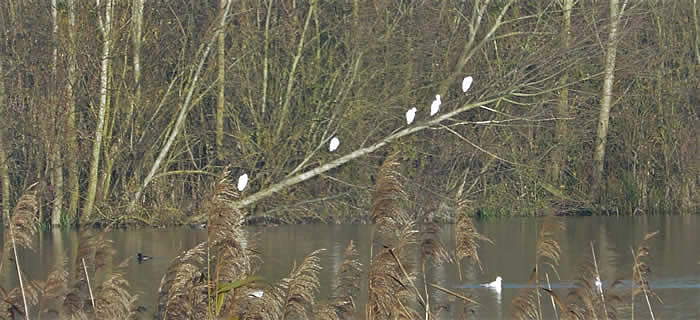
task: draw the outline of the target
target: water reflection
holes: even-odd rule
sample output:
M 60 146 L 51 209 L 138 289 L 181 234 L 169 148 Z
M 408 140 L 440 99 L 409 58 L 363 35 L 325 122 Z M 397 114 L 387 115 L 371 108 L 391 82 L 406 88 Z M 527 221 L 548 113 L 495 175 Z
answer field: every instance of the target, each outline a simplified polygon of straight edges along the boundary
M 633 218 L 596 217 L 566 218 L 567 230 L 559 237 L 562 253 L 557 275 L 549 272 L 551 289 L 560 297 L 566 297 L 577 276 L 577 267 L 583 255 L 591 251 L 591 242 L 596 253 L 603 286 L 607 290 L 616 279 L 627 279 L 612 289 L 625 295 L 635 289 L 631 279 L 633 258 L 630 249 L 637 246 L 645 233 L 659 229 L 663 232 L 650 241 L 650 285 L 665 303 L 652 302 L 656 317 L 698 319 L 700 300 L 700 249 L 698 249 L 700 225 L 697 216 L 646 216 Z M 464 306 L 458 298 L 427 286 L 430 297 L 430 303 L 443 319 L 453 319 L 466 312 L 470 318 L 497 319 L 509 318 L 508 312 L 511 302 L 521 289 L 526 288 L 535 260 L 535 243 L 541 219 L 523 218 L 511 218 L 476 222 L 477 229 L 494 241 L 495 245 L 485 244 L 479 249 L 484 270 L 470 264 L 463 265 L 461 282 L 455 264 L 426 265 L 426 278 L 428 282 L 450 289 L 477 301 L 479 305 Z M 273 283 L 288 275 L 295 262 L 299 262 L 309 253 L 322 247 L 328 250 L 322 257 L 320 297 L 328 297 L 336 283 L 335 275 L 343 260 L 343 253 L 350 240 L 354 241 L 365 271 L 369 260 L 370 225 L 299 225 L 298 226 L 250 227 L 247 245 L 261 253 L 262 263 L 260 274 L 266 282 Z M 110 232 L 107 237 L 115 242 L 115 263 L 130 259 L 125 273 L 133 291 L 140 294 L 138 303 L 153 313 L 160 280 L 171 260 L 177 255 L 205 239 L 207 231 L 191 228 L 118 230 Z M 73 259 L 77 254 L 78 237 L 76 232 L 54 232 L 39 234 L 35 243 L 36 252 L 19 251 L 21 266 L 31 279 L 45 279 L 48 272 L 59 263 L 67 262 L 66 270 L 76 270 Z M 0 282 L 6 289 L 16 286 L 16 271 L 6 268 L 9 272 L 0 275 Z M 451 225 L 445 225 L 441 234 L 442 243 L 454 246 L 454 235 Z M 498 274 L 504 278 L 501 291 L 480 287 L 479 284 L 493 281 Z M 361 297 L 357 298 L 359 314 L 363 313 L 362 305 L 367 298 L 366 273 L 362 279 Z M 140 265 L 136 258 L 139 251 L 154 258 Z M 648 312 L 639 300 L 635 316 L 644 317 Z M 421 275 L 415 284 L 424 295 L 426 287 Z M 420 269 L 420 255 L 417 250 L 413 263 Z M 545 318 L 553 318 L 552 307 L 545 309 Z M 623 312 L 617 318 L 628 318 Z

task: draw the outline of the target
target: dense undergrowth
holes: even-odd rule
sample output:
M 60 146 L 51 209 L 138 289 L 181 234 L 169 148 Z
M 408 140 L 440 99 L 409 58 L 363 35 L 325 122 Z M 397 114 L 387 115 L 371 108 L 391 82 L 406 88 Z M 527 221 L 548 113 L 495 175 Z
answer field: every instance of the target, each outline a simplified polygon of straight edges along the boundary
M 348 243 L 330 298 L 320 302 L 316 296 L 320 287 L 327 285 L 319 281 L 321 249 L 311 252 L 280 281 L 268 284 L 255 276 L 262 262 L 253 248 L 246 248 L 245 213 L 229 205 L 240 196 L 226 173 L 214 184 L 212 194 L 201 206 L 207 217 L 208 231 L 206 240 L 181 254 L 172 261 L 161 281 L 155 315 L 157 319 L 431 319 L 444 318 L 445 302 L 434 303 L 437 292 L 451 296 L 462 306 L 456 311 L 460 319 L 470 318 L 470 309 L 478 303 L 463 289 L 446 288 L 430 282 L 427 275 L 436 264 L 455 263 L 461 280 L 463 270 L 471 265 L 483 269 L 478 250 L 483 242 L 493 242 L 478 232 L 467 212 L 471 211 L 468 200 L 456 199 L 456 222 L 451 225 L 436 224 L 429 215 L 415 215 L 405 208 L 407 193 L 403 187 L 396 155 L 390 155 L 383 163 L 378 173 L 368 218 L 373 224 L 369 265 L 360 264 L 357 251 L 352 241 Z M 130 292 L 122 270 L 129 261 L 114 261 L 111 241 L 104 239 L 104 233 L 82 228 L 76 260 L 59 263 L 45 280 L 28 279 L 21 271 L 23 263 L 16 256 L 17 247 L 32 249 L 32 238 L 37 229 L 37 203 L 33 191 L 28 190 L 13 211 L 0 258 L 0 273 L 15 267 L 19 276 L 20 287 L 10 289 L 0 288 L 0 319 L 42 318 L 81 319 L 133 319 L 148 317 L 136 302 L 138 297 Z M 637 248 L 633 249 L 634 263 L 630 270 L 630 278 L 636 285 L 630 296 L 621 296 L 615 289 L 616 281 L 611 287 L 599 288 L 594 285 L 600 274 L 592 243 L 580 263 L 577 285 L 569 292 L 547 289 L 546 285 L 555 274 L 562 252 L 557 238 L 565 231 L 564 222 L 550 214 L 540 228 L 535 254 L 536 260 L 528 287 L 521 290 L 512 303 L 511 317 L 515 319 L 543 319 L 546 309 L 560 319 L 615 319 L 620 310 L 633 309 L 636 302 L 646 304 L 651 315 L 655 295 L 647 280 L 650 269 L 646 262 L 650 252 L 645 242 L 657 233 L 647 234 Z M 447 250 L 438 236 L 441 227 L 455 227 L 455 251 Z M 362 310 L 359 300 L 363 273 L 367 273 L 367 302 Z M 416 248 L 420 257 L 415 259 Z

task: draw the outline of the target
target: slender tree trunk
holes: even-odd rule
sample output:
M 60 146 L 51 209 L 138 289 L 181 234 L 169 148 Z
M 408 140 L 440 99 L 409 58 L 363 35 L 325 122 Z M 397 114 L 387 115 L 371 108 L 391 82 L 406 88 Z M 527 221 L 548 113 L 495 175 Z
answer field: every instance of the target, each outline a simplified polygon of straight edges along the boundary
M 610 17 L 609 34 L 606 46 L 604 73 L 604 79 L 602 95 L 594 154 L 594 162 L 593 181 L 591 197 L 594 202 L 599 201 L 602 193 L 603 176 L 605 155 L 605 151 L 612 97 L 616 56 L 616 51 L 618 39 L 618 27 L 621 15 L 624 9 L 624 3 L 622 10 L 619 10 L 619 0 L 610 0 Z
M 270 0 L 268 4 L 266 17 L 265 24 L 264 43 L 263 62 L 263 89 L 262 96 L 261 113 L 262 119 L 266 119 L 264 115 L 266 111 L 268 85 L 269 69 L 269 60 L 268 56 L 269 46 L 269 27 L 271 12 L 272 5 L 272 1 Z
M 556 115 L 562 119 L 557 120 L 554 136 L 557 146 L 552 152 L 552 164 L 550 174 L 551 181 L 561 186 L 561 172 L 566 163 L 564 150 L 566 145 L 567 128 L 565 119 L 569 112 L 569 91 L 568 87 L 563 87 L 559 93 L 559 104 L 557 104 Z M 571 11 L 574 6 L 574 0 L 564 0 L 562 16 L 561 45 L 566 53 L 569 51 L 571 36 Z M 562 86 L 569 81 L 569 73 L 565 70 L 559 82 Z
M 313 11 L 318 0 L 311 0 L 311 2 L 300 38 L 295 57 L 290 71 L 289 78 L 285 94 L 285 99 L 280 112 L 280 117 L 278 127 L 277 126 L 276 139 L 281 139 L 282 131 L 286 123 L 289 111 L 289 106 L 292 93 L 296 69 L 301 58 L 303 51 L 305 35 L 307 32 Z
M 9 173 L 9 167 L 7 155 L 5 149 L 6 147 L 4 142 L 5 136 L 5 126 L 0 126 L 0 174 L 2 186 L 2 221 L 4 226 L 9 222 L 9 218 L 11 207 L 10 180 Z M 3 59 L 0 56 L 0 118 L 5 119 L 6 101 L 4 81 Z
M 559 101 L 556 111 L 556 115 L 561 119 L 557 119 L 555 130 L 555 142 L 558 146 L 553 150 L 552 157 L 552 162 L 550 174 L 551 181 L 560 187 L 561 183 L 561 172 L 566 163 L 565 154 L 567 134 L 567 124 L 565 118 L 567 117 L 569 108 L 568 101 L 568 87 L 564 87 L 560 90 Z M 571 12 L 574 4 L 574 0 L 564 0 L 563 7 L 563 11 L 561 37 L 561 44 L 565 51 L 568 51 L 570 47 L 570 38 Z M 564 71 L 559 83 L 564 86 L 568 81 L 568 72 Z
M 131 127 L 129 141 L 130 150 L 133 150 L 134 124 L 133 116 L 135 108 L 140 105 L 142 88 L 141 81 L 141 65 L 140 58 L 143 18 L 144 0 L 134 0 L 132 6 L 132 32 L 133 54 L 133 62 L 134 78 L 135 92 L 126 120 Z
M 103 48 L 101 58 L 100 95 L 100 100 L 97 124 L 95 131 L 95 141 L 93 142 L 92 157 L 88 179 L 88 188 L 85 203 L 81 217 L 81 221 L 88 222 L 93 209 L 98 181 L 98 173 L 100 154 L 104 130 L 105 116 L 107 105 L 107 95 L 108 73 L 110 61 L 111 33 L 111 16 L 112 0 L 106 0 L 104 22 L 101 16 L 99 18 L 99 26 L 103 39 Z M 100 8 L 100 0 L 96 0 L 97 8 Z
M 66 158 L 68 163 L 68 189 L 70 193 L 69 208 L 67 215 L 67 222 L 74 223 L 78 212 L 80 195 L 79 184 L 79 171 L 77 163 L 78 158 L 78 153 L 75 112 L 75 105 L 73 96 L 76 70 L 76 54 L 75 31 L 75 13 L 74 0 L 67 0 L 69 16 L 69 24 L 68 28 L 69 40 L 67 56 L 68 56 L 66 90 L 67 116 L 66 133 L 68 154 Z
M 60 146 L 62 138 L 60 127 L 57 120 L 54 120 L 53 130 L 54 134 L 51 150 L 52 150 L 52 169 L 54 193 L 53 208 L 51 216 L 51 224 L 54 226 L 60 225 L 63 201 L 63 165 Z M 52 87 L 54 91 L 53 97 L 53 107 L 56 111 L 57 119 L 61 118 L 63 108 L 59 106 L 58 95 L 57 67 L 58 39 L 57 35 L 58 31 L 57 11 L 56 0 L 51 0 L 52 32 L 53 43 L 52 62 Z
M 146 177 L 134 196 L 129 205 L 127 211 L 133 211 L 136 203 L 140 198 L 145 188 L 149 185 L 156 173 L 159 169 L 161 164 L 168 153 L 177 136 L 184 125 L 184 123 L 192 98 L 194 91 L 197 86 L 201 71 L 214 43 L 218 37 L 218 33 L 224 31 L 217 27 L 213 37 L 206 47 L 199 62 L 198 66 L 190 82 L 189 88 L 184 102 L 180 110 L 180 112 L 166 143 L 161 150 L 152 167 L 149 173 Z M 226 5 L 221 16 L 221 19 L 226 20 L 231 6 L 231 1 L 229 0 Z
M 697 64 L 700 64 L 700 25 L 698 21 L 697 12 L 697 0 L 693 0 L 693 18 L 695 30 L 695 44 L 694 48 L 696 59 Z
M 218 93 L 216 115 L 216 151 L 218 160 L 223 160 L 224 156 L 223 149 L 224 123 L 223 119 L 225 103 L 225 38 L 226 34 L 225 29 L 225 20 L 222 19 L 220 26 L 221 30 L 218 36 L 218 77 L 217 81 L 218 83 Z M 220 11 L 225 8 L 227 0 L 220 0 Z

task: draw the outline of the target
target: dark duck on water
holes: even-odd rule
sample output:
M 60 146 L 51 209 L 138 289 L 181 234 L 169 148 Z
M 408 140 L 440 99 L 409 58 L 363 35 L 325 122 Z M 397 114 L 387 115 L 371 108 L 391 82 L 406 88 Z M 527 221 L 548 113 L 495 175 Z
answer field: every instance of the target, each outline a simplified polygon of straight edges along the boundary
M 153 259 L 153 257 L 152 256 L 144 255 L 140 252 L 137 255 L 137 261 L 140 263 L 144 261 L 147 261 Z

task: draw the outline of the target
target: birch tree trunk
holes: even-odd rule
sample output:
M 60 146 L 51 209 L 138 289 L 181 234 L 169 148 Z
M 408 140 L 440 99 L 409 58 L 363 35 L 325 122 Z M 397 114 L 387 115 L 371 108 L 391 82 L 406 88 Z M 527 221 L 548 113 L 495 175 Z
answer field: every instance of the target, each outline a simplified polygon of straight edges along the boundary
M 602 95 L 597 132 L 594 155 L 593 183 L 591 197 L 594 202 L 599 200 L 602 193 L 603 176 L 605 155 L 605 151 L 612 97 L 612 92 L 614 80 L 614 74 L 616 58 L 616 51 L 618 39 L 618 28 L 621 14 L 625 11 L 626 0 L 623 4 L 621 10 L 619 0 L 610 0 L 610 16 L 609 35 L 606 45 L 606 49 L 604 71 L 604 79 Z
M 134 78 L 135 94 L 130 107 L 126 120 L 131 126 L 129 142 L 130 140 L 130 148 L 133 149 L 134 123 L 133 116 L 135 108 L 140 105 L 142 88 L 141 81 L 141 67 L 140 58 L 143 18 L 144 0 L 134 0 L 132 6 L 132 32 L 133 54 L 133 64 Z
M 559 102 L 556 111 L 556 116 L 560 118 L 556 123 L 555 132 L 555 142 L 558 146 L 554 148 L 552 155 L 552 164 L 550 168 L 550 177 L 552 182 L 556 183 L 557 186 L 561 185 L 561 172 L 566 162 L 564 150 L 566 146 L 567 131 L 566 118 L 568 114 L 569 107 L 568 102 L 568 87 L 564 86 L 568 81 L 568 72 L 564 71 L 560 81 L 561 89 L 559 95 Z M 563 9 L 561 37 L 561 45 L 567 53 L 570 47 L 571 21 L 571 12 L 574 4 L 574 0 L 564 0 L 562 8 Z
M 51 148 L 52 156 L 51 166 L 53 178 L 54 196 L 51 218 L 51 224 L 54 226 L 60 225 L 63 201 L 63 165 L 60 144 L 62 135 L 57 121 L 54 121 L 53 129 L 54 135 Z M 57 110 L 56 115 L 62 114 L 60 104 L 55 97 L 58 97 L 57 64 L 58 38 L 57 34 L 58 28 L 56 0 L 51 0 L 52 32 L 53 43 L 52 62 L 52 86 L 54 91 L 53 98 L 51 98 L 54 110 Z
M 100 100 L 97 123 L 95 131 L 95 141 L 93 142 L 92 157 L 88 179 L 88 188 L 85 203 L 81 217 L 81 221 L 89 221 L 93 209 L 98 181 L 98 173 L 100 154 L 104 130 L 105 116 L 107 105 L 107 93 L 108 73 L 110 61 L 111 33 L 111 18 L 112 0 L 106 0 L 104 22 L 101 15 L 98 20 L 103 39 L 103 48 L 101 58 L 100 95 Z M 96 0 L 97 8 L 100 8 L 100 0 Z
M 174 126 L 166 142 L 155 161 L 149 173 L 146 177 L 131 201 L 128 207 L 127 211 L 131 212 L 135 207 L 136 202 L 139 200 L 145 188 L 149 185 L 169 151 L 176 138 L 183 126 L 186 118 L 195 88 L 197 87 L 199 78 L 204 65 L 214 43 L 218 38 L 219 32 L 223 32 L 222 28 L 214 28 L 215 30 L 211 40 L 207 45 L 204 51 L 191 81 L 189 87 L 186 97 Z M 230 0 L 226 4 L 221 15 L 221 19 L 225 21 L 227 19 L 231 4 Z M 225 24 L 225 22 L 221 22 L 220 26 Z
M 79 184 L 79 171 L 77 163 L 77 158 L 78 151 L 75 112 L 75 105 L 73 96 L 76 70 L 75 16 L 75 7 L 74 0 L 67 0 L 66 3 L 68 7 L 69 21 L 68 29 L 69 39 L 69 43 L 67 46 L 67 55 L 68 59 L 66 88 L 67 118 L 66 130 L 67 148 L 68 153 L 66 158 L 68 163 L 68 189 L 70 193 L 69 208 L 66 214 L 69 223 L 74 223 L 78 212 L 80 195 Z
M 218 86 L 218 93 L 216 115 L 216 152 L 218 160 L 223 160 L 224 155 L 223 152 L 223 146 L 224 124 L 223 120 L 225 101 L 225 38 L 226 34 L 224 29 L 225 27 L 225 21 L 223 18 L 219 26 L 221 29 L 218 35 L 218 80 L 217 78 Z M 220 0 L 220 10 L 222 10 L 226 7 L 227 0 Z
M 6 146 L 4 140 L 5 130 L 5 126 L 0 126 L 0 172 L 2 187 L 2 219 L 3 225 L 8 225 L 11 206 L 10 181 L 9 172 L 9 168 L 7 154 L 5 150 Z M 5 119 L 6 101 L 4 81 L 3 59 L 0 56 L 0 118 Z

